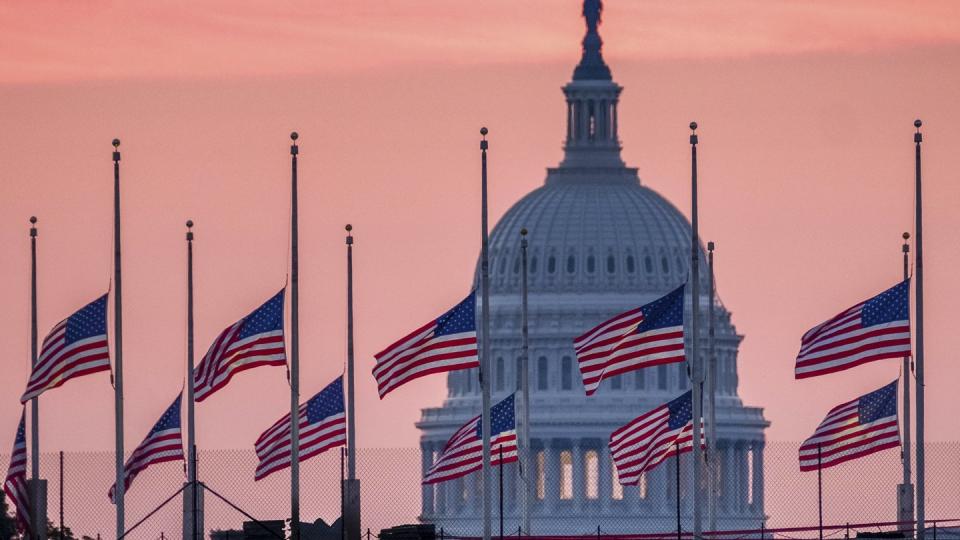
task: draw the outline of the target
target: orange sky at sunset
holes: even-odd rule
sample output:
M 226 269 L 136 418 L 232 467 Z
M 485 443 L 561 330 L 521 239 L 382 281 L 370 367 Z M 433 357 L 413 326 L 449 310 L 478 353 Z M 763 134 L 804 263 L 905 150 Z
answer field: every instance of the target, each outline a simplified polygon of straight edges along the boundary
M 108 289 L 111 273 L 112 137 L 122 138 L 126 445 L 137 444 L 182 385 L 185 350 L 185 220 L 196 225 L 197 361 L 218 332 L 284 286 L 287 265 L 290 130 L 301 134 L 301 389 L 309 397 L 342 371 L 345 356 L 344 223 L 355 225 L 359 446 L 414 446 L 419 408 L 441 403 L 446 378 L 430 377 L 405 386 L 380 402 L 371 372 L 374 353 L 436 314 L 467 292 L 479 246 L 479 126 L 490 127 L 491 211 L 494 220 L 544 179 L 545 169 L 561 160 L 564 108 L 561 89 L 579 58 L 583 29 L 579 0 L 322 2 L 74 3 L 44 1 L 0 6 L 0 206 L 0 340 L 3 344 L 0 452 L 9 448 L 20 411 L 18 398 L 29 371 L 29 215 L 39 216 L 39 324 L 41 336 L 65 315 Z M 956 314 L 960 293 L 956 232 L 960 226 L 960 159 L 951 131 L 960 121 L 960 4 L 953 2 L 652 2 L 606 0 L 601 35 L 615 81 L 622 85 L 620 128 L 626 162 L 685 213 L 689 212 L 689 120 L 700 123 L 701 237 L 717 242 L 718 291 L 740 333 L 740 393 L 747 404 L 766 407 L 769 439 L 795 441 L 807 437 L 830 407 L 895 379 L 900 362 L 884 361 L 827 377 L 795 382 L 793 364 L 801 334 L 812 325 L 900 280 L 900 233 L 913 230 L 913 119 L 924 119 L 928 440 L 960 440 Z M 196 408 L 201 448 L 247 448 L 290 404 L 283 369 L 265 367 L 238 375 L 230 385 Z M 71 381 L 41 397 L 43 451 L 112 449 L 113 395 L 106 373 Z

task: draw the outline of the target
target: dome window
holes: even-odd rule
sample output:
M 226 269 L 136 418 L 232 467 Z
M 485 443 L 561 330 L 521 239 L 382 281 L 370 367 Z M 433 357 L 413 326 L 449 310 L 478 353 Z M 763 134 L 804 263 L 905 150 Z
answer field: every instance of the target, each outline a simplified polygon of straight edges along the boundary
M 633 274 L 635 271 L 635 261 L 633 256 L 632 255 L 628 255 L 626 259 L 626 268 L 628 273 Z
M 556 257 L 551 255 L 548 260 L 547 267 L 548 265 L 548 273 L 553 274 L 556 272 Z
M 575 272 L 576 266 L 576 260 L 574 256 L 570 255 L 567 260 L 567 272 L 571 274 Z
M 504 274 L 506 271 L 506 266 L 507 262 L 506 258 L 502 258 L 500 261 L 499 272 L 500 274 Z
M 615 262 L 615 258 L 613 255 L 609 255 L 607 259 L 607 272 L 612 275 L 615 271 L 616 264 Z
M 530 274 L 531 273 L 536 273 L 537 269 L 537 263 L 538 259 L 535 255 L 530 261 L 528 268 Z
M 668 261 L 666 257 L 662 257 L 661 261 L 662 265 L 662 270 L 664 274 L 670 273 L 669 272 L 669 265 Z
M 587 257 L 586 265 L 587 271 L 587 272 L 592 274 L 595 270 L 595 256 L 591 255 Z
M 519 274 L 520 268 L 521 259 L 519 257 L 515 259 L 514 267 L 513 270 L 514 274 Z
M 646 256 L 645 259 L 644 263 L 645 265 L 645 269 L 648 274 L 652 274 L 653 272 L 653 265 L 652 260 L 650 256 Z

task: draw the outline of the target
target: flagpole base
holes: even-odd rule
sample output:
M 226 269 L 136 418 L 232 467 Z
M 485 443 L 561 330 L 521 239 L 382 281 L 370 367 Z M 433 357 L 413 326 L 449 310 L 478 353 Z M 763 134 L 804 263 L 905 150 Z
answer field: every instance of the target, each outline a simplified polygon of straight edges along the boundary
M 904 531 L 911 531 L 915 529 L 914 494 L 914 488 L 913 484 L 898 484 L 897 488 L 897 500 L 898 504 L 897 513 L 897 521 L 901 522 L 898 528 Z
M 185 540 L 201 540 L 205 538 L 204 527 L 204 503 L 203 505 L 204 497 L 203 489 L 199 484 L 195 490 L 197 499 L 195 506 L 193 501 L 194 489 L 189 482 L 184 484 L 184 488 L 182 492 L 183 498 L 183 531 L 182 538 Z
M 344 500 L 342 522 L 344 526 L 345 536 L 345 540 L 360 540 L 361 536 L 361 531 L 360 480 L 358 479 L 345 479 L 343 482 L 343 494 Z
M 48 485 L 46 479 L 28 479 L 27 484 L 28 495 L 30 498 L 30 510 L 31 528 L 34 533 L 30 538 L 38 540 L 47 540 L 47 489 Z

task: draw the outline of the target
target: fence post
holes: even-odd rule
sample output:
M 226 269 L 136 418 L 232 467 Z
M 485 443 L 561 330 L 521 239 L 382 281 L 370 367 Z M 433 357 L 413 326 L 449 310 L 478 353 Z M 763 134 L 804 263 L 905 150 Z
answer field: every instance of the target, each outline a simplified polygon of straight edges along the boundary
M 597 530 L 597 540 L 600 540 L 601 532 L 600 526 L 598 523 Z
M 440 532 L 440 540 L 444 540 L 444 529 L 445 528 L 441 527 Z
M 848 540 L 849 540 L 850 536 L 850 533 L 849 522 L 846 523 L 845 532 L 845 538 Z
M 518 525 L 518 538 L 522 537 L 522 526 Z
M 760 534 L 760 539 L 763 540 L 764 540 L 765 536 L 765 522 L 763 521 L 761 521 Z
M 937 540 L 937 521 L 935 520 L 933 520 L 933 540 Z
M 370 530 L 371 529 L 367 528 L 366 533 L 366 540 L 370 540 L 371 534 Z

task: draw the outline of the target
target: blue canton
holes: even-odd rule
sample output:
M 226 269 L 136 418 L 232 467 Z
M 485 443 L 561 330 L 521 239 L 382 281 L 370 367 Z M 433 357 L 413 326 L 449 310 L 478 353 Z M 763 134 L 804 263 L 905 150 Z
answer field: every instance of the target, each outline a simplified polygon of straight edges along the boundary
M 909 320 L 909 279 L 883 292 L 867 301 L 863 306 L 861 316 L 862 326 L 866 327 L 898 321 Z
M 107 295 L 105 295 L 88 304 L 81 309 L 70 316 L 67 320 L 65 332 L 65 344 L 68 345 L 74 342 L 95 336 L 106 334 L 106 329 L 107 319 L 106 315 Z
M 680 428 L 691 422 L 692 418 L 692 392 L 688 391 L 679 397 L 667 403 L 667 407 L 669 411 L 668 428 L 672 430 Z
M 514 394 L 513 394 L 491 407 L 491 428 L 494 436 L 504 432 L 516 429 L 515 424 L 515 411 Z M 482 438 L 482 420 L 478 420 L 476 424 L 476 434 L 478 438 Z
M 14 446 L 25 445 L 26 441 L 25 432 L 25 412 L 22 414 L 15 438 L 15 442 Z
M 861 424 L 870 423 L 882 418 L 896 416 L 897 412 L 897 381 L 896 381 L 882 388 L 865 395 L 859 398 L 858 411 L 859 419 Z
M 476 304 L 475 291 L 472 291 L 467 298 L 450 310 L 441 316 L 436 321 L 436 329 L 433 335 L 440 336 L 462 333 L 476 330 L 476 318 L 475 314 Z
M 156 423 L 152 429 L 148 437 L 162 431 L 181 427 L 181 393 L 175 400 Z
M 641 307 L 641 311 L 644 318 L 637 328 L 636 333 L 641 333 L 662 328 L 682 326 L 683 322 L 684 298 L 684 285 L 668 294 Z
M 307 420 L 308 424 L 314 424 L 320 422 L 329 417 L 338 414 L 344 413 L 345 409 L 344 404 L 343 379 L 341 375 L 334 381 L 309 400 L 307 404 L 306 411 Z
M 283 329 L 283 324 L 284 290 L 281 291 L 246 317 L 245 317 L 237 339 L 244 339 L 251 336 L 267 332 L 275 331 Z

